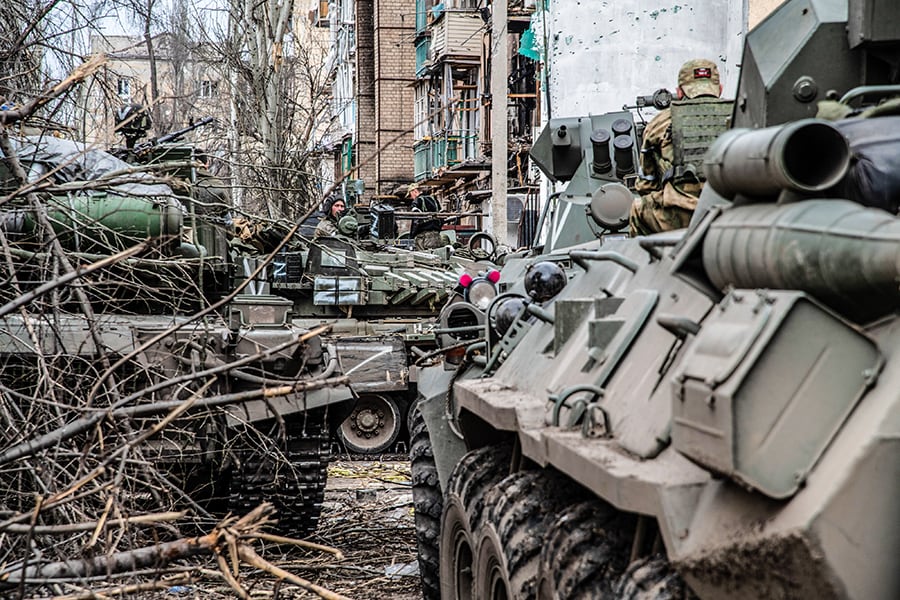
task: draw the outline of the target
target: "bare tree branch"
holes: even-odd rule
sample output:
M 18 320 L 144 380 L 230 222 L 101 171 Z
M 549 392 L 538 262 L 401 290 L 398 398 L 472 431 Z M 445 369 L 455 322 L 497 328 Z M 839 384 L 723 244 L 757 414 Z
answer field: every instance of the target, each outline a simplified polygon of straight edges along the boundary
M 103 55 L 95 55 L 78 67 L 71 74 L 38 97 L 27 103 L 20 108 L 0 111 L 0 125 L 7 125 L 29 117 L 52 100 L 65 92 L 75 85 L 94 73 L 105 64 L 107 58 Z

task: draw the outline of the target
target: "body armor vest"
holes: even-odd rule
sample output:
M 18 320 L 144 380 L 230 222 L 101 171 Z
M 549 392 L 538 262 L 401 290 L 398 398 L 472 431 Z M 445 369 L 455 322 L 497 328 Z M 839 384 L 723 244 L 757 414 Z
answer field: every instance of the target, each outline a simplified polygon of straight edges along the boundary
M 729 128 L 734 101 L 716 98 L 703 97 L 695 99 L 689 99 L 671 102 L 671 122 L 674 157 L 673 164 L 673 176 L 676 180 L 686 176 L 691 176 L 699 181 L 704 181 L 703 168 L 703 159 L 709 147 L 718 136 Z

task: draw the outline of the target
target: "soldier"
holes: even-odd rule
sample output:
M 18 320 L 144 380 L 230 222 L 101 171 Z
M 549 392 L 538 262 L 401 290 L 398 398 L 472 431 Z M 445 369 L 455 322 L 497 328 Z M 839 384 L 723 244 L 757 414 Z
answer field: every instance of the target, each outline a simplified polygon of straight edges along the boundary
M 443 222 L 439 217 L 415 220 L 411 223 L 410 234 L 414 241 L 416 250 L 427 250 L 437 248 L 449 244 L 449 239 L 440 233 Z M 411 200 L 411 210 L 415 212 L 432 213 L 439 213 L 439 204 L 431 195 L 423 195 L 417 184 L 413 183 L 408 188 L 408 196 Z
M 693 171 L 680 172 L 679 165 L 673 165 L 674 157 L 671 108 L 659 112 L 645 128 L 641 153 L 641 165 L 644 177 L 636 185 L 636 189 L 641 196 L 634 201 L 629 219 L 631 235 L 644 235 L 687 227 L 697 203 L 703 183 L 702 179 Z M 707 97 L 718 98 L 722 90 L 717 67 L 714 62 L 704 59 L 694 59 L 683 64 L 679 72 L 677 94 L 678 100 Z
M 333 195 L 324 202 L 323 208 L 324 216 L 319 222 L 315 230 L 313 238 L 317 239 L 321 237 L 329 237 L 337 235 L 339 232 L 337 225 L 338 220 L 345 207 L 345 203 L 343 199 L 337 195 Z

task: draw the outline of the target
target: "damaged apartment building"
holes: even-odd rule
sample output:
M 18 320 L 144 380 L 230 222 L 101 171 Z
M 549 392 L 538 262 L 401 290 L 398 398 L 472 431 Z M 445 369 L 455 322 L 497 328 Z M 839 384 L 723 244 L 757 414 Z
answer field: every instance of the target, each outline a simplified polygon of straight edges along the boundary
M 444 210 L 479 213 L 483 203 L 491 197 L 492 182 L 491 112 L 495 107 L 491 92 L 492 49 L 492 5 L 486 0 L 375 0 L 339 0 L 331 5 L 336 71 L 334 90 L 335 111 L 342 130 L 341 146 L 336 149 L 336 169 L 361 194 L 360 201 L 404 201 L 406 185 L 414 181 L 441 201 Z M 538 62 L 529 36 L 533 2 L 509 1 L 505 27 L 508 62 L 501 67 L 507 72 L 508 90 L 504 109 L 507 115 L 507 211 L 509 226 L 519 232 L 523 214 L 533 215 L 538 193 L 538 176 L 528 157 L 534 130 L 539 125 Z M 482 229 L 478 218 L 469 220 L 471 228 Z

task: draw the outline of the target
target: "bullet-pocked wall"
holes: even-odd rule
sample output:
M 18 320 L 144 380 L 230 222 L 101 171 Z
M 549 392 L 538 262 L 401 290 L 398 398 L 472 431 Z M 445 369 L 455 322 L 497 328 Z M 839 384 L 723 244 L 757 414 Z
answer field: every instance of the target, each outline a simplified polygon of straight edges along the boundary
M 647 95 L 662 87 L 675 91 L 678 69 L 684 61 L 694 58 L 707 58 L 718 63 L 724 89 L 723 97 L 733 97 L 737 84 L 749 0 L 677 0 L 668 2 L 640 0 L 550 0 L 546 14 L 538 14 L 532 19 L 546 25 L 548 99 L 552 117 L 567 117 L 621 110 L 624 104 L 632 104 L 638 95 Z

